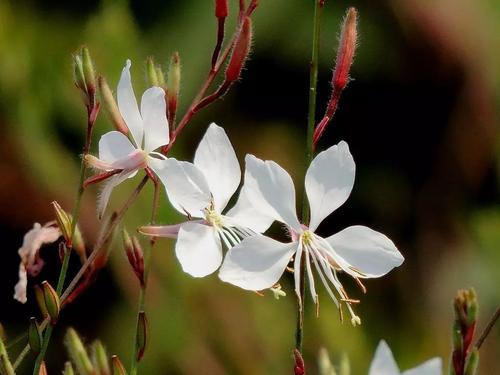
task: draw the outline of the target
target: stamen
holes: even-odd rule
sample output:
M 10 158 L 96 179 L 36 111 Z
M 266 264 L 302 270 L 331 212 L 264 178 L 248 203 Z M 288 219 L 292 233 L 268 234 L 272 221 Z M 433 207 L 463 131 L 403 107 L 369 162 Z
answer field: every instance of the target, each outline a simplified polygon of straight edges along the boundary
M 317 261 L 316 256 L 312 256 L 313 261 L 323 283 L 328 293 L 336 305 L 337 306 L 339 306 L 338 300 L 335 296 L 333 292 L 328 284 L 322 271 L 318 264 L 318 259 Z M 312 248 L 311 249 L 315 254 L 317 253 L 316 249 Z
M 318 296 L 316 292 L 315 285 L 314 277 L 313 276 L 310 261 L 310 255 L 308 250 L 306 247 L 305 251 L 306 259 L 306 268 L 308 276 L 310 287 L 310 289 L 311 295 L 315 303 L 318 303 Z
M 359 278 L 355 277 L 354 278 L 358 285 L 361 289 L 364 294 L 368 293 L 366 288 Z

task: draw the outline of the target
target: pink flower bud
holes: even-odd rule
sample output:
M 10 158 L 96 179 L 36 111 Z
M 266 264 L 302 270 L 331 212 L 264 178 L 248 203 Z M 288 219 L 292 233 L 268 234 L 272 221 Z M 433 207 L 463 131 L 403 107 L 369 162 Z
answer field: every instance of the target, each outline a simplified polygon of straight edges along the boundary
M 245 62 L 249 54 L 251 45 L 252 37 L 252 23 L 250 17 L 245 17 L 243 21 L 242 28 L 237 40 L 233 49 L 232 55 L 228 65 L 225 73 L 226 79 L 226 84 L 231 83 L 237 80 L 240 75 Z
M 341 34 L 335 69 L 332 81 L 333 90 L 343 90 L 349 81 L 349 73 L 354 57 L 357 40 L 357 12 L 354 7 L 349 8 L 343 24 Z

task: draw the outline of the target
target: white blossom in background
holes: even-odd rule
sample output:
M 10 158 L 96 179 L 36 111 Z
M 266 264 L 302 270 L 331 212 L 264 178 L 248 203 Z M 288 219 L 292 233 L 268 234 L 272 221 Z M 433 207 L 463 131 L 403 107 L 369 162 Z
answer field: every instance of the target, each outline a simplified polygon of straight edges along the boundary
M 193 163 L 170 158 L 156 162 L 155 171 L 165 186 L 168 198 L 175 209 L 188 217 L 189 221 L 176 225 L 143 227 L 138 230 L 144 234 L 157 237 L 177 238 L 175 249 L 176 255 L 184 271 L 195 277 L 203 277 L 212 273 L 219 268 L 223 257 L 223 244 L 229 249 L 248 236 L 265 231 L 272 224 L 273 219 L 255 210 L 248 199 L 245 188 L 241 190 L 238 201 L 233 208 L 223 214 L 229 201 L 239 186 L 241 177 L 240 167 L 234 150 L 223 128 L 212 123 L 207 130 L 196 151 Z
M 99 159 L 91 155 L 86 156 L 87 163 L 97 169 L 104 171 L 120 171 L 106 181 L 99 198 L 98 205 L 98 213 L 101 218 L 109 199 L 113 188 L 128 178 L 134 177 L 138 170 L 148 168 L 154 171 L 154 154 L 159 155 L 153 151 L 169 143 L 169 128 L 166 113 L 165 91 L 159 87 L 152 87 L 146 90 L 142 95 L 140 111 L 136 100 L 131 81 L 130 70 L 131 63 L 128 59 L 123 69 L 117 90 L 117 101 L 120 112 L 130 132 L 131 140 L 121 132 L 113 131 L 104 134 L 99 141 Z
M 442 362 L 440 358 L 433 358 L 412 369 L 401 372 L 400 371 L 394 359 L 392 352 L 386 342 L 383 339 L 379 344 L 369 369 L 369 375 L 442 375 Z
M 283 243 L 262 235 L 247 238 L 228 252 L 219 273 L 221 279 L 244 289 L 257 291 L 271 287 L 277 283 L 293 256 L 293 265 L 296 293 L 300 296 L 300 265 L 303 258 L 313 300 L 319 303 L 312 271 L 314 267 L 331 298 L 340 309 L 340 303 L 344 302 L 348 307 L 353 325 L 359 324 L 361 319 L 353 313 L 351 303 L 357 302 L 348 297 L 337 276 L 337 271 L 341 270 L 353 277 L 362 285 L 359 279 L 380 277 L 401 264 L 404 259 L 391 240 L 384 235 L 364 226 L 351 226 L 325 239 L 314 233 L 320 223 L 347 200 L 353 187 L 355 175 L 355 165 L 347 144 L 343 141 L 316 155 L 308 169 L 305 178 L 305 189 L 310 204 L 311 218 L 308 226 L 301 224 L 297 218 L 294 186 L 290 175 L 274 161 L 263 161 L 252 155 L 246 156 L 246 174 L 244 188 L 249 199 L 258 211 L 286 225 L 291 234 L 292 242 Z M 331 290 L 330 284 L 336 290 L 336 294 Z
M 22 246 L 19 248 L 18 253 L 21 259 L 19 267 L 19 280 L 15 287 L 15 291 L 14 298 L 22 303 L 26 303 L 27 299 L 27 275 L 36 276 L 41 270 L 44 264 L 39 255 L 40 248 L 44 245 L 54 243 L 61 235 L 60 230 L 49 223 L 43 226 L 38 223 L 35 223 L 32 229 L 27 232 L 24 237 Z

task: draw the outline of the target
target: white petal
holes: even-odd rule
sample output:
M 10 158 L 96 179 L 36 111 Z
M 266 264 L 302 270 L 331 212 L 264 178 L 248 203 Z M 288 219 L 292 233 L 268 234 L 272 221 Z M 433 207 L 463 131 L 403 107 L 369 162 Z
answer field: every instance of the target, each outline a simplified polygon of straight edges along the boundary
M 108 163 L 112 163 L 120 159 L 126 158 L 129 154 L 136 150 L 130 141 L 123 133 L 116 131 L 112 131 L 105 134 L 100 138 L 99 143 L 99 158 L 103 161 Z
M 222 248 L 220 239 L 213 227 L 207 225 L 191 222 L 187 222 L 182 225 L 179 231 L 175 249 L 176 255 L 184 271 L 185 272 L 195 277 L 203 277 L 215 272 L 222 262 Z
M 223 128 L 212 123 L 201 140 L 195 154 L 194 161 L 194 165 L 202 171 L 207 181 L 213 196 L 216 210 L 220 213 L 225 208 L 229 200 L 239 186 L 241 175 L 240 167 L 234 150 Z
M 399 369 L 395 361 L 391 351 L 386 342 L 383 339 L 379 344 L 376 351 L 374 358 L 371 363 L 369 371 L 369 375 L 399 375 L 400 373 Z
M 312 162 L 307 171 L 305 181 L 305 188 L 309 200 L 311 211 L 311 218 L 309 227 L 313 232 L 323 220 L 346 201 L 350 194 L 353 187 L 355 175 L 355 164 L 347 144 L 342 141 L 317 155 Z
M 439 358 L 434 358 L 425 362 L 419 366 L 409 370 L 403 372 L 402 375 L 442 375 L 442 360 Z
M 262 213 L 289 226 L 297 232 L 302 231 L 296 214 L 295 197 L 295 191 L 292 179 L 288 173 L 276 163 L 272 161 L 263 161 L 252 155 L 247 155 L 245 159 L 246 161 L 246 167 L 244 188 L 247 190 L 248 197 L 256 209 Z
M 234 206 L 230 209 L 226 215 L 232 218 L 236 224 L 250 229 L 258 233 L 265 232 L 270 226 L 274 220 L 273 218 L 257 210 L 248 196 L 247 189 L 243 186 L 240 192 L 238 200 Z
M 15 286 L 15 290 L 14 299 L 15 299 L 23 304 L 27 302 L 27 272 L 25 266 L 21 263 L 19 267 L 19 280 L 17 284 Z
M 226 256 L 219 272 L 219 276 L 221 280 L 232 284 L 247 290 L 262 290 L 271 287 L 277 283 L 283 273 L 293 254 L 297 249 L 299 243 L 295 242 L 285 244 L 261 235 L 257 235 L 247 238 L 227 252 Z
M 141 100 L 141 113 L 144 129 L 144 150 L 149 153 L 159 147 L 169 143 L 169 129 L 166 114 L 166 108 L 165 93 L 163 89 L 159 87 L 152 87 L 147 90 L 144 93 Z
M 395 267 L 399 266 L 403 263 L 404 258 L 390 239 L 381 233 L 364 226 L 351 226 L 325 239 L 331 247 L 335 253 L 332 257 L 338 256 L 342 258 L 339 264 L 345 271 L 359 277 L 370 278 L 383 276 Z M 346 266 L 355 268 L 354 274 L 352 269 L 345 269 Z M 355 271 L 359 270 L 361 274 Z M 341 264 L 346 262 L 346 265 Z
M 136 171 L 122 171 L 122 172 L 109 178 L 105 183 L 97 201 L 97 207 L 98 217 L 102 218 L 103 215 L 110 198 L 113 189 L 128 178 L 133 175 L 135 175 Z
M 149 164 L 158 176 L 165 187 L 169 199 L 174 208 L 183 214 L 187 213 L 194 217 L 204 217 L 203 209 L 209 206 L 211 197 L 208 185 L 202 172 L 191 163 L 183 161 L 179 161 L 173 158 L 163 160 L 156 159 L 152 162 L 151 158 Z
M 122 116 L 128 127 L 137 146 L 141 147 L 143 135 L 143 124 L 132 85 L 131 81 L 130 70 L 131 62 L 127 59 L 126 65 L 123 69 L 117 90 L 117 100 L 119 109 Z

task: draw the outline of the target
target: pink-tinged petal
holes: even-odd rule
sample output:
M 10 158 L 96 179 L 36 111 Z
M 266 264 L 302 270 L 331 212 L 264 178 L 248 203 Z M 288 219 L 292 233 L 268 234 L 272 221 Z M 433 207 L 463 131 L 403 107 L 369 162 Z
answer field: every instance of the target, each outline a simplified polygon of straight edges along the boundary
M 178 237 L 175 248 L 176 255 L 182 267 L 183 271 L 194 277 L 204 277 L 216 271 L 219 267 L 222 261 L 222 246 L 218 235 L 213 227 L 204 224 L 192 222 L 187 222 L 182 224 L 178 234 Z
M 203 210 L 210 205 L 211 195 L 208 185 L 202 172 L 191 163 L 177 160 L 173 158 L 169 158 L 165 160 L 155 159 L 149 158 L 149 165 L 157 175 L 165 187 L 167 195 L 173 207 L 184 215 L 188 214 L 194 217 L 200 218 L 204 216 Z
M 138 232 L 144 235 L 155 237 L 171 238 L 173 239 L 177 238 L 180 228 L 184 223 L 169 225 L 149 226 L 145 226 L 138 228 Z M 200 221 L 192 221 L 198 223 L 202 223 L 201 219 Z
M 439 358 L 434 358 L 414 368 L 403 372 L 402 375 L 442 375 L 442 360 Z
M 369 375 L 400 375 L 399 369 L 395 361 L 391 351 L 386 342 L 382 340 L 379 344 L 377 348 L 369 370 Z
M 351 226 L 325 239 L 331 247 L 330 254 L 343 270 L 354 276 L 364 278 L 373 278 L 383 276 L 395 267 L 399 266 L 403 263 L 404 258 L 390 239 L 384 235 L 369 228 L 364 226 Z
M 238 200 L 234 206 L 227 212 L 226 216 L 230 217 L 236 224 L 236 225 L 251 229 L 257 233 L 262 233 L 266 231 L 274 221 L 274 219 L 261 212 L 255 208 L 253 203 L 249 198 L 245 186 L 243 186 L 240 192 Z
M 27 302 L 27 273 L 26 269 L 22 263 L 21 263 L 19 267 L 19 280 L 15 287 L 14 299 L 15 299 L 23 304 Z
M 289 226 L 297 232 L 301 232 L 301 227 L 296 214 L 295 191 L 292 179 L 288 173 L 276 163 L 272 161 L 263 161 L 252 155 L 247 155 L 245 159 L 246 161 L 246 167 L 244 187 L 249 198 L 256 210 L 267 216 L 279 221 Z
M 294 242 L 285 244 L 261 235 L 256 235 L 245 239 L 239 244 L 230 249 L 227 253 L 222 266 L 219 272 L 219 277 L 222 281 L 230 283 L 244 289 L 257 291 L 269 288 L 275 285 L 279 280 L 291 258 L 298 248 L 298 243 Z
M 116 161 L 124 158 L 131 153 L 136 150 L 130 141 L 123 133 L 116 131 L 112 131 L 105 134 L 100 138 L 99 143 L 99 159 L 104 162 L 110 164 Z
M 310 230 L 315 231 L 319 224 L 336 209 L 342 205 L 348 198 L 352 190 L 355 177 L 355 164 L 346 142 L 342 141 L 337 145 L 335 145 L 317 155 L 312 162 L 307 171 L 305 181 L 305 187 L 311 210 Z
M 193 163 L 204 175 L 214 199 L 215 208 L 219 213 L 225 208 L 231 197 L 239 186 L 241 175 L 240 167 L 234 150 L 229 139 L 225 133 L 224 129 L 212 123 L 201 140 L 195 154 L 194 162 Z
M 141 112 L 144 128 L 144 150 L 148 153 L 160 147 L 169 143 L 169 128 L 166 113 L 166 108 L 165 93 L 163 89 L 159 87 L 152 87 L 147 90 L 144 93 L 141 100 Z
M 117 90 L 117 100 L 119 109 L 122 116 L 128 127 L 137 146 L 141 148 L 143 136 L 143 122 L 138 107 L 137 102 L 132 85 L 130 71 L 131 61 L 127 59 L 126 65 L 123 69 Z
M 113 189 L 118 185 L 137 172 L 135 171 L 122 171 L 122 172 L 109 178 L 104 184 L 103 188 L 98 198 L 97 203 L 97 207 L 98 217 L 102 218 L 103 215 L 110 198 Z

